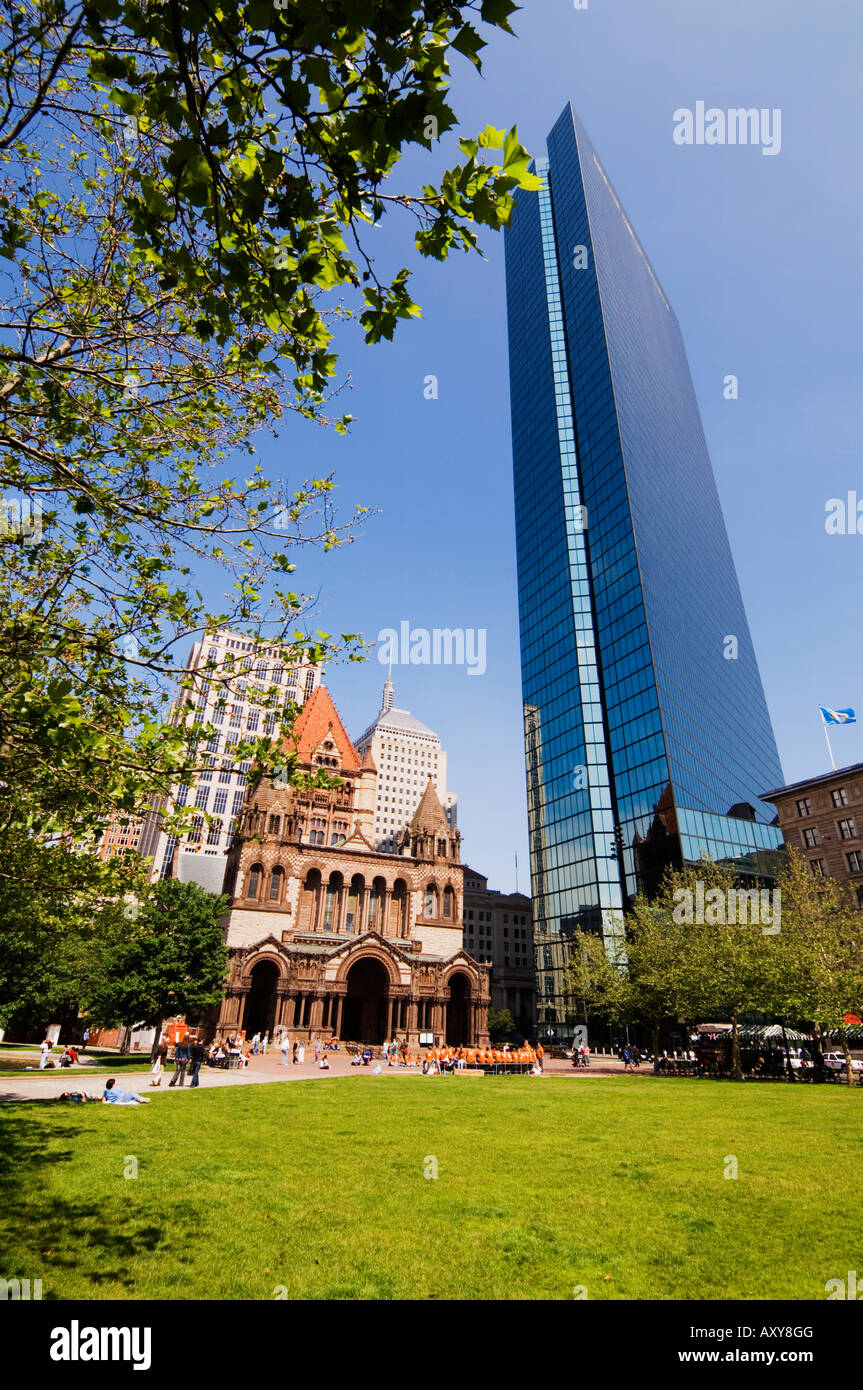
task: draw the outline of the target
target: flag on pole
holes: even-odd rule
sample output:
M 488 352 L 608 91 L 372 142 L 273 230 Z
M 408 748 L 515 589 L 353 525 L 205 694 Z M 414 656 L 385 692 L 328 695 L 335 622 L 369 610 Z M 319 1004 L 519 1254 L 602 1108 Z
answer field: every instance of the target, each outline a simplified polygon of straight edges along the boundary
M 824 724 L 846 724 L 856 722 L 856 717 L 855 710 L 851 708 L 840 710 L 831 709 L 819 706 Z

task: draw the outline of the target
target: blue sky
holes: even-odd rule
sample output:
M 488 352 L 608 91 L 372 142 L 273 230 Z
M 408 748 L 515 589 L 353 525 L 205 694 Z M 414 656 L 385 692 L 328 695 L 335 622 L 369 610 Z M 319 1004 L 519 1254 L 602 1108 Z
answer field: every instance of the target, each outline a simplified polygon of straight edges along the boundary
M 712 6 L 677 0 L 590 0 L 586 12 L 566 0 L 529 0 L 514 22 L 519 38 L 495 37 L 486 51 L 484 80 L 457 58 L 453 105 L 468 135 L 486 125 L 517 126 L 523 142 L 536 154 L 567 99 L 576 105 L 632 223 L 680 320 L 784 770 L 790 780 L 829 769 L 817 705 L 856 706 L 862 723 L 836 731 L 832 741 L 839 765 L 863 760 L 863 667 L 858 618 L 863 535 L 826 535 L 825 502 L 863 488 L 860 452 L 861 238 L 860 132 L 863 127 L 863 15 L 858 0 L 731 0 Z M 407 222 L 388 221 L 370 234 L 383 270 L 417 264 L 414 287 L 424 318 L 401 326 L 394 344 L 366 348 L 352 328 L 339 335 L 342 365 L 353 377 L 345 408 L 358 418 L 346 439 L 291 418 L 260 450 L 266 469 L 292 483 L 335 469 L 345 510 L 358 501 L 378 508 L 351 546 L 327 556 L 304 552 L 295 580 L 305 592 L 320 591 L 315 624 L 329 631 L 361 631 L 368 640 L 407 619 L 413 626 L 487 629 L 487 669 L 481 677 L 454 666 L 394 666 L 396 702 L 438 731 L 449 756 L 449 789 L 458 792 L 464 858 L 504 891 L 513 890 L 516 851 L 521 889 L 528 888 L 502 237 L 484 236 L 487 259 L 460 256 L 443 265 L 417 262 Z M 715 107 L 779 107 L 782 112 L 782 149 L 774 158 L 753 147 L 680 147 L 672 140 L 673 111 L 700 101 Z M 386 671 L 373 655 L 367 663 L 331 667 L 327 683 L 353 736 L 375 715 Z M 393 178 L 393 190 L 411 187 L 453 154 L 447 144 L 435 156 L 407 160 Z M 739 376 L 739 400 L 723 400 L 723 377 Z M 424 378 L 438 376 L 439 399 L 424 400 Z

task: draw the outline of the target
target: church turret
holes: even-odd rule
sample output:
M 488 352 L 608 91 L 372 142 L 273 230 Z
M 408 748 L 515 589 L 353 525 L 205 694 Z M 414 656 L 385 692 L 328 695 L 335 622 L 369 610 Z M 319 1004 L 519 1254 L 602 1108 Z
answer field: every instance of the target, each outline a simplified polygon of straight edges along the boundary
M 402 849 L 408 849 L 412 857 L 423 859 L 444 859 L 456 863 L 460 862 L 460 831 L 451 829 L 434 786 L 433 778 L 429 776 L 427 784 L 410 824 L 402 839 Z

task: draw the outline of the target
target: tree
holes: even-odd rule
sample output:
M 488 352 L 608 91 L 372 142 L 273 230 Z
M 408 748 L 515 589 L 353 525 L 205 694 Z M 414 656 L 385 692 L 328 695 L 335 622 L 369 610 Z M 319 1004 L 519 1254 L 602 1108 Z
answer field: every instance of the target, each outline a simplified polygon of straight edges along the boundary
M 416 253 L 444 260 L 452 249 L 475 250 L 479 225 L 495 230 L 510 221 L 515 187 L 536 185 L 515 133 L 489 129 L 461 143 L 461 161 L 420 189 L 392 185 L 397 163 L 410 146 L 428 150 L 456 124 L 448 99 L 452 53 L 481 68 L 479 23 L 511 33 L 512 0 L 388 0 L 358 5 L 355 0 L 244 0 L 225 9 L 199 0 L 21 0 L 0 15 L 0 156 L 7 175 L 0 191 L 0 257 L 5 265 L 0 324 L 0 487 L 12 492 L 18 521 L 0 529 L 5 588 L 0 638 L 0 826 L 90 833 L 112 808 L 128 811 L 200 768 L 200 746 L 212 731 L 164 716 L 178 674 L 173 644 L 225 624 L 323 659 L 341 647 L 356 656 L 356 635 L 304 634 L 298 623 L 308 603 L 292 586 L 289 546 L 337 545 L 352 535 L 333 517 L 331 477 L 273 483 L 255 463 L 234 474 L 236 457 L 254 458 L 255 434 L 289 409 L 326 424 L 338 366 L 331 335 L 339 317 L 358 315 L 369 344 L 393 336 L 398 321 L 418 315 L 405 267 L 382 272 L 366 241 L 382 217 L 411 219 Z M 206 567 L 223 572 L 231 598 L 222 613 L 209 612 L 196 585 Z M 265 764 L 278 756 L 279 730 L 237 750 Z M 43 509 L 38 545 L 22 514 L 38 502 Z M 208 672 L 229 697 L 238 669 Z M 276 691 L 262 689 L 261 704 L 283 717 Z
M 625 966 L 611 959 L 600 936 L 576 929 L 570 942 L 567 965 L 569 989 L 576 1003 L 576 1016 L 581 1016 L 586 1023 L 592 1015 L 616 1021 L 627 1015 L 628 999 L 628 983 Z
M 853 1073 L 844 1015 L 858 1012 L 863 1002 L 863 921 L 846 888 L 835 879 L 813 875 L 804 857 L 793 849 L 789 851 L 788 868 L 779 885 L 781 892 L 781 931 L 776 940 L 776 965 L 773 984 L 776 1011 L 814 1024 L 817 1050 L 820 1054 L 822 1032 L 837 1034 L 845 1057 L 847 1081 L 853 1083 Z
M 499 1010 L 491 1007 L 488 1011 L 488 1029 L 490 1037 L 499 1039 L 507 1037 L 515 1031 L 515 1022 L 509 1009 Z
M 771 1010 L 771 950 L 775 937 L 764 932 L 760 909 L 753 914 L 747 894 L 755 890 L 742 889 L 732 868 L 703 858 L 696 864 L 666 873 L 656 904 L 670 929 L 664 944 L 661 929 L 654 934 L 642 980 L 659 1002 L 664 995 L 681 1016 L 730 1018 L 732 1026 L 732 1075 L 739 1080 L 743 1077 L 738 1030 L 741 1013 L 753 1010 Z
M 3 870 L 0 885 L 0 1023 L 19 1036 L 43 1035 L 49 1021 L 74 1021 L 89 980 L 98 966 L 105 943 L 121 935 L 126 925 L 126 895 L 144 891 L 142 868 L 129 857 L 103 864 L 90 853 L 75 853 L 69 844 L 51 844 L 19 831 L 4 836 Z
M 164 1018 L 179 1014 L 197 1014 L 212 1008 L 222 998 L 228 958 L 222 921 L 230 900 L 207 892 L 198 885 L 170 879 L 161 881 L 147 893 L 133 920 L 127 921 L 97 961 L 92 984 L 83 1002 L 88 1019 L 101 1026 L 143 1024 L 156 1027 Z

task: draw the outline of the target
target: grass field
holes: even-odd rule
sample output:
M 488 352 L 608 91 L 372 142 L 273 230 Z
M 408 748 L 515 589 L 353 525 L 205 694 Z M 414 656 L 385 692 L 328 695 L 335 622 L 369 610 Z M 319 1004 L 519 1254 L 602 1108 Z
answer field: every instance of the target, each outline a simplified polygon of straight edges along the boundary
M 688 1080 L 487 1078 L 483 1080 L 360 1077 L 233 1088 L 156 1098 L 145 1108 L 75 1107 L 37 1102 L 0 1107 L 2 1275 L 43 1279 L 43 1298 L 275 1298 L 445 1299 L 572 1298 L 580 1285 L 591 1299 L 755 1298 L 824 1299 L 826 1280 L 863 1267 L 861 1094 L 837 1088 L 766 1086 Z M 738 1178 L 724 1177 L 734 1156 Z

